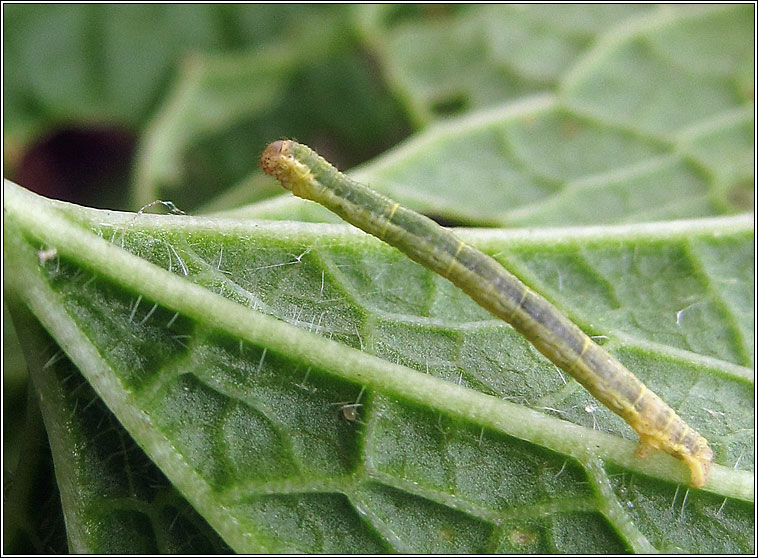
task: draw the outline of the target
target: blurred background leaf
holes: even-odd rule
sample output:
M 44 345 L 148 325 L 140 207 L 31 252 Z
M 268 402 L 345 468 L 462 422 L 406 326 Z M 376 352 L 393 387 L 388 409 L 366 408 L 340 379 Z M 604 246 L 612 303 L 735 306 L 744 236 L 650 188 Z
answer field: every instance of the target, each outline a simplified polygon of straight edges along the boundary
M 272 137 L 293 136 L 316 145 L 348 167 L 379 153 L 410 132 L 407 120 L 374 71 L 369 52 L 359 44 L 352 29 L 349 9 L 345 6 L 231 5 L 227 6 L 115 5 L 35 6 L 5 5 L 5 157 L 11 171 L 9 177 L 45 195 L 101 207 L 137 208 L 181 186 L 195 197 L 182 202 L 188 210 L 246 176 L 257 164 L 258 153 Z M 136 194 L 128 192 L 137 142 L 141 145 L 135 180 Z
M 266 199 L 281 191 L 257 170 L 258 154 L 272 138 L 291 137 L 308 144 L 344 170 L 358 165 L 439 120 L 501 106 L 512 100 L 550 92 L 557 101 L 534 119 L 485 139 L 495 156 L 505 157 L 508 174 L 492 182 L 490 200 L 514 210 L 513 200 L 499 199 L 503 180 L 513 180 L 522 156 L 543 159 L 563 144 L 574 144 L 585 154 L 609 143 L 626 142 L 637 157 L 678 154 L 710 173 L 725 156 L 739 157 L 730 177 L 720 177 L 715 206 L 702 213 L 749 209 L 752 205 L 752 164 L 745 168 L 744 150 L 751 148 L 753 63 L 750 6 L 723 9 L 644 5 L 514 6 L 138 5 L 5 5 L 4 10 L 4 153 L 7 177 L 45 195 L 98 207 L 137 209 L 157 199 L 170 198 L 184 211 L 216 211 Z M 460 189 L 454 173 L 446 193 L 400 196 L 402 201 L 454 223 L 522 225 L 522 221 L 556 221 L 552 214 L 566 210 L 565 201 L 555 200 L 552 208 L 533 207 L 521 217 L 472 208 L 470 215 L 450 207 L 461 204 L 448 193 Z M 548 197 L 577 177 L 566 169 L 545 169 L 531 178 L 524 200 Z M 397 195 L 399 181 L 426 188 L 422 180 L 384 165 L 381 173 L 365 173 L 379 188 Z M 431 163 L 470 167 L 476 164 L 459 146 L 449 146 Z M 714 127 L 713 116 L 733 119 L 704 134 L 687 134 L 694 125 Z M 282 218 L 264 207 L 251 214 Z M 546 146 L 543 153 L 524 143 L 528 139 Z M 512 156 L 502 142 L 516 143 Z M 415 165 L 417 175 L 428 170 Z M 577 154 L 566 152 L 567 163 Z

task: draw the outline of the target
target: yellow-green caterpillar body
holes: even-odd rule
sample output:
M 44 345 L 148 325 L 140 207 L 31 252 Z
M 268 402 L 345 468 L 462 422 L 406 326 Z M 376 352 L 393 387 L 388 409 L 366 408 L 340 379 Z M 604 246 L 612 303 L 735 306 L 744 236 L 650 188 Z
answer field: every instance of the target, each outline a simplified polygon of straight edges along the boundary
M 702 487 L 707 479 L 713 454 L 705 438 L 687 424 L 662 400 L 642 383 L 622 364 L 597 344 L 547 300 L 529 288 L 492 258 L 462 241 L 432 220 L 408 209 L 347 177 L 308 147 L 293 141 L 279 140 L 270 144 L 262 155 L 261 164 L 264 171 L 274 176 L 297 196 L 318 202 L 350 223 L 399 249 L 412 259 L 453 282 L 484 308 L 510 324 L 523 335 L 546 357 L 577 380 L 601 402 L 624 419 L 640 436 L 638 455 L 643 456 L 652 449 L 660 449 L 684 461 L 690 469 L 691 486 Z

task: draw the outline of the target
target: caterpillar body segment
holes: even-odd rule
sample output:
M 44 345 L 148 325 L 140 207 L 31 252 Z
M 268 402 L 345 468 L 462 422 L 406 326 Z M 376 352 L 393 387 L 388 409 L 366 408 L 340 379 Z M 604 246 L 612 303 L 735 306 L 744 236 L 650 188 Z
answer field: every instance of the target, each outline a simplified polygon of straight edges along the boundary
M 596 343 L 546 299 L 530 289 L 494 259 L 462 241 L 432 220 L 401 206 L 396 202 L 347 177 L 308 147 L 290 140 L 279 140 L 269 145 L 262 155 L 261 165 L 265 172 L 278 178 L 282 185 L 300 197 L 318 202 L 350 223 L 396 247 L 412 259 L 453 282 L 484 308 L 509 323 L 555 364 L 571 375 L 601 402 L 625 420 L 640 435 L 639 457 L 653 450 L 662 450 L 684 461 L 690 470 L 691 486 L 702 487 L 707 479 L 713 455 L 706 439 L 684 422 L 667 404 L 651 391 L 622 364 Z

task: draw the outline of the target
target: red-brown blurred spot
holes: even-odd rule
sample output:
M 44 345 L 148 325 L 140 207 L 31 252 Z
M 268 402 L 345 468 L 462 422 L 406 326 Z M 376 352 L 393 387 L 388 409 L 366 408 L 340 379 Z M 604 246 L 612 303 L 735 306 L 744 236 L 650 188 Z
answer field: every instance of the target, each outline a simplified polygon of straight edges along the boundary
M 64 128 L 44 138 L 29 148 L 22 158 L 12 180 L 28 189 L 50 198 L 99 207 L 125 208 L 130 173 L 135 144 L 134 134 L 118 127 Z

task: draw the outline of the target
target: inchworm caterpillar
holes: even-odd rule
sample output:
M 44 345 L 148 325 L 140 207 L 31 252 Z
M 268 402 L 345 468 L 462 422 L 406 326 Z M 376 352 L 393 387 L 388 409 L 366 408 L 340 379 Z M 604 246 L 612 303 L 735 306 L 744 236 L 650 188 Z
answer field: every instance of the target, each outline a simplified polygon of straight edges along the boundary
M 639 457 L 654 449 L 660 449 L 684 461 L 690 469 L 692 487 L 702 487 L 707 479 L 713 454 L 705 438 L 689 426 L 663 401 L 616 359 L 594 342 L 577 326 L 544 298 L 529 288 L 492 258 L 462 241 L 432 220 L 408 209 L 345 176 L 308 147 L 289 140 L 281 140 L 270 143 L 261 157 L 263 171 L 274 176 L 297 196 L 318 202 L 350 223 L 399 249 L 412 259 L 453 282 L 484 308 L 510 324 L 556 365 L 571 375 L 601 402 L 624 419 L 640 436 Z

